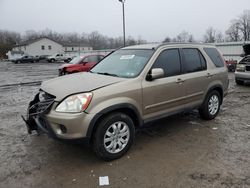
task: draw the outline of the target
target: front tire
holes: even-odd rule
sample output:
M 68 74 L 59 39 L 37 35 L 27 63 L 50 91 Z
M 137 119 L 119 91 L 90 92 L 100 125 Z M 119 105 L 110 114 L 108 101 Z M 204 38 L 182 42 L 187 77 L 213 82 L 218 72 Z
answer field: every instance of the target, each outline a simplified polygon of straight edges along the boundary
M 135 133 L 135 129 L 134 124 L 131 118 L 127 115 L 123 113 L 113 113 L 103 118 L 97 126 L 98 126 L 94 134 L 93 143 L 93 149 L 97 156 L 102 159 L 106 161 L 110 161 L 119 158 L 125 154 L 131 146 L 134 140 Z
M 199 111 L 201 118 L 206 120 L 210 120 L 215 118 L 219 112 L 221 103 L 222 100 L 220 95 L 218 91 L 214 90 L 213 90 L 206 96 L 205 100 L 202 105 Z

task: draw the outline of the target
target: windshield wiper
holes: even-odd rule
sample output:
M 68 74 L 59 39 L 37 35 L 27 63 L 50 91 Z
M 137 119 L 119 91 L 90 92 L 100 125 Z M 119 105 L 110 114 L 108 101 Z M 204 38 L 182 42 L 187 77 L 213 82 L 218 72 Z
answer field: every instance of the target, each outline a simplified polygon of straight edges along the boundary
M 94 72 L 92 73 L 97 73 L 98 74 L 110 76 L 119 77 L 118 75 L 110 73 L 104 72 Z

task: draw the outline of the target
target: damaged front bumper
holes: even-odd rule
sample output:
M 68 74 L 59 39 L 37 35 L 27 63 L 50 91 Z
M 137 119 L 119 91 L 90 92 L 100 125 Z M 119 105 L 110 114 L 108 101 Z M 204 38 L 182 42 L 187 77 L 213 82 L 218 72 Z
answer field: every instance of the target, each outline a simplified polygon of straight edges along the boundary
M 26 117 L 22 116 L 21 116 L 25 123 L 29 134 L 32 134 L 32 132 L 36 132 L 39 134 L 41 131 L 51 135 L 53 135 L 53 132 L 50 127 L 48 122 L 47 121 L 44 117 L 45 114 L 49 112 L 50 109 L 54 102 L 54 97 L 49 95 L 44 98 L 44 100 L 40 101 L 39 97 L 40 93 L 38 93 L 35 97 L 29 104 L 27 111 Z
M 76 113 L 66 113 L 56 112 L 55 110 L 59 102 L 54 100 L 56 98 L 50 94 L 46 94 L 45 100 L 41 95 L 40 93 L 36 95 L 34 99 L 29 104 L 26 117 L 22 116 L 27 128 L 29 135 L 33 132 L 38 132 L 36 133 L 44 132 L 53 138 L 66 140 L 81 139 L 89 139 L 87 134 L 89 126 L 92 120 L 96 114 L 92 114 L 84 112 Z

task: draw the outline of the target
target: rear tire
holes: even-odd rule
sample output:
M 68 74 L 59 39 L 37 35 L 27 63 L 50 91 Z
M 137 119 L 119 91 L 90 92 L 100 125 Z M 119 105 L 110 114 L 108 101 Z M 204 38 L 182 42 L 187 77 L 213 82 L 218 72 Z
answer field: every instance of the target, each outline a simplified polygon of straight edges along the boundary
M 205 99 L 202 105 L 199 110 L 199 111 L 201 118 L 206 120 L 210 120 L 215 118 L 219 112 L 221 103 L 222 100 L 220 95 L 218 91 L 214 90 L 209 93 L 208 94 Z
M 99 122 L 97 126 L 98 126 L 94 134 L 93 141 L 93 149 L 97 156 L 102 159 L 106 161 L 110 161 L 119 158 L 125 154 L 131 146 L 134 140 L 135 133 L 135 129 L 134 124 L 131 118 L 127 115 L 123 113 L 114 113 L 109 115 L 105 117 Z
M 244 81 L 235 79 L 236 84 L 239 85 L 244 85 Z

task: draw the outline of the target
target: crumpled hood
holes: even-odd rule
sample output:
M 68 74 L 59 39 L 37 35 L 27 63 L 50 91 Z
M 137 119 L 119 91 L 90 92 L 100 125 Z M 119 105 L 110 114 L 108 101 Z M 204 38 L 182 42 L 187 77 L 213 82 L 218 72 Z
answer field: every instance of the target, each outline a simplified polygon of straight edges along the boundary
M 245 56 L 250 55 L 250 44 L 245 44 L 244 46 L 243 44 L 243 48 L 245 55 L 244 53 Z
M 66 63 L 61 65 L 60 64 L 59 69 L 62 69 L 68 67 L 74 66 L 74 64 Z
M 93 91 L 94 90 L 102 87 L 126 80 L 126 78 L 122 78 L 103 75 L 85 72 L 80 72 L 82 73 L 77 73 L 59 77 L 46 81 L 42 82 L 41 89 L 46 92 L 56 97 L 55 101 L 60 101 L 67 96 L 77 93 Z

